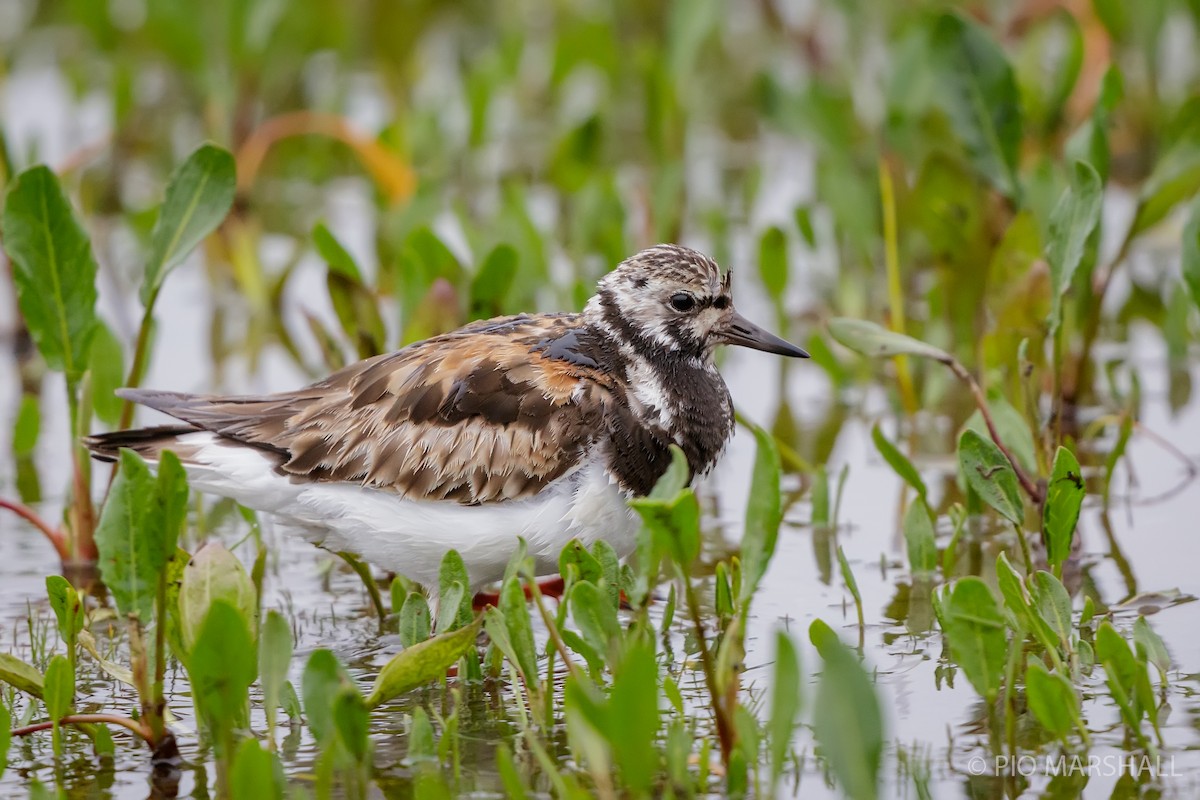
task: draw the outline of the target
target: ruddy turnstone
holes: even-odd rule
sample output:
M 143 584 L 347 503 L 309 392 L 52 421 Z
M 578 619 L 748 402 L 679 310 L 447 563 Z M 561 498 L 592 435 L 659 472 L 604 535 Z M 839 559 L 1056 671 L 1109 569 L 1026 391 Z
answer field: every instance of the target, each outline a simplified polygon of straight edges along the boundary
M 499 578 L 522 535 L 541 575 L 555 572 L 560 549 L 574 537 L 586 544 L 605 538 L 623 558 L 633 551 L 638 523 L 625 501 L 649 492 L 670 463 L 669 444 L 680 446 L 695 477 L 710 470 L 727 444 L 734 426 L 730 393 L 712 360 L 717 345 L 732 344 L 787 356 L 808 357 L 806 352 L 744 319 L 733 307 L 729 274 L 700 252 L 676 245 L 658 245 L 632 256 L 603 278 L 582 313 L 524 314 L 487 320 L 353 364 L 307 387 L 278 394 L 222 397 L 140 389 L 119 390 L 121 396 L 173 416 L 185 424 L 98 434 L 85 440 L 96 458 L 112 460 L 121 448 L 131 448 L 152 462 L 167 448 L 180 456 L 194 488 L 228 497 L 299 527 L 310 540 L 332 551 L 349 551 L 380 567 L 430 586 L 445 553 L 453 547 L 463 556 L 474 590 Z

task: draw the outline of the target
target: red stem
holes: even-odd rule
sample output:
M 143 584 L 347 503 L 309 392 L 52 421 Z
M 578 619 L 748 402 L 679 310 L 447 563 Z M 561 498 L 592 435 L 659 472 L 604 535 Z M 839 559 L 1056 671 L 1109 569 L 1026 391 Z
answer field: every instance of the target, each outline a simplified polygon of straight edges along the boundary
M 59 720 L 59 724 L 111 724 L 125 728 L 144 740 L 148 745 L 154 746 L 149 734 L 141 724 L 130 718 L 106 714 L 77 714 L 64 716 Z M 54 722 L 48 720 L 11 730 L 11 736 L 22 736 L 50 729 L 54 726 Z
M 69 557 L 67 551 L 64 535 L 53 528 L 35 512 L 27 506 L 17 502 L 0 499 L 0 508 L 6 509 L 20 516 L 38 529 L 50 542 L 63 562 L 67 561 Z

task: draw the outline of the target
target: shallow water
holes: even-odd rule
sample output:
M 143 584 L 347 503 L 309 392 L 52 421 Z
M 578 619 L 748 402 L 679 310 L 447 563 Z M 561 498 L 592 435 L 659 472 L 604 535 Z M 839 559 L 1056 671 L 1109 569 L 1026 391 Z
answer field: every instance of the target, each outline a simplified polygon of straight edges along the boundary
M 785 398 L 801 430 L 822 425 L 830 414 L 845 414 L 828 467 L 832 476 L 849 466 L 836 533 L 813 532 L 807 499 L 789 506 L 774 562 L 758 595 L 748 645 L 746 683 L 753 695 L 765 688 L 771 654 L 763 644 L 779 626 L 806 644 L 803 661 L 807 670 L 819 662 L 805 641 L 808 624 L 817 617 L 829 622 L 848 642 L 860 641 L 883 699 L 889 744 L 884 769 L 887 796 L 920 796 L 913 773 L 937 796 L 1002 796 L 1004 785 L 990 756 L 982 703 L 961 675 L 949 685 L 939 660 L 943 641 L 930 627 L 925 586 L 911 592 L 899 529 L 901 484 L 870 442 L 870 425 L 881 417 L 890 436 L 896 435 L 882 387 L 837 399 L 823 373 L 809 364 L 791 364 L 781 372 L 777 360 L 755 353 L 730 353 L 722 367 L 739 409 L 752 419 L 770 422 Z M 1128 447 L 1137 481 L 1122 466 L 1115 481 L 1109 535 L 1094 495 L 1078 526 L 1083 545 L 1079 574 L 1101 606 L 1116 606 L 1116 623 L 1127 626 L 1155 602 L 1162 608 L 1148 617 L 1171 651 L 1173 666 L 1160 786 L 1167 796 L 1190 797 L 1200 790 L 1200 705 L 1195 701 L 1200 641 L 1196 635 L 1200 579 L 1190 556 L 1195 527 L 1185 521 L 1200 518 L 1200 491 L 1193 485 L 1155 501 L 1185 476 L 1180 462 L 1148 437 L 1135 436 Z M 272 552 L 264 605 L 281 609 L 296 626 L 295 684 L 305 657 L 315 647 L 330 647 L 366 683 L 398 646 L 394 637 L 380 636 L 358 580 L 325 554 L 267 523 L 263 528 Z M 7 515 L 0 516 L 0 647 L 29 650 L 28 611 L 47 632 L 52 629 L 42 581 L 57 569 L 57 559 L 36 532 Z M 193 262 L 169 281 L 164 318 L 170 318 L 146 385 L 197 389 L 213 380 L 198 330 L 210 316 L 206 304 L 184 300 L 205 295 L 202 270 Z M 1166 403 L 1168 372 L 1160 338 L 1149 330 L 1132 336 L 1145 396 L 1142 423 L 1195 458 L 1200 436 L 1200 404 L 1194 402 L 1174 416 Z M 462 729 L 468 785 L 484 793 L 500 791 L 493 764 L 494 744 L 517 731 L 496 687 L 470 690 L 464 697 Z M 739 433 L 701 492 L 712 511 L 710 546 L 723 547 L 737 543 L 753 457 L 753 438 Z M 72 748 L 62 781 L 88 797 L 141 798 L 147 791 L 148 760 L 143 750 L 121 743 L 114 764 L 96 767 L 85 745 Z M 1123 732 L 1105 691 L 1085 696 L 1084 714 L 1095 737 L 1088 796 L 1122 794 L 1120 761 Z M 379 785 L 388 794 L 409 790 L 401 712 L 411 702 L 441 703 L 434 690 L 420 691 L 372 717 Z M 0 784 L 0 794 L 11 794 L 33 776 L 52 782 L 55 772 L 48 737 L 32 737 L 13 748 L 13 765 Z M 932 489 L 931 502 L 953 486 L 953 433 L 938 419 L 923 420 L 932 433 L 921 440 L 946 443 L 915 459 Z M 257 373 L 228 370 L 223 390 L 257 390 L 294 386 L 306 379 L 286 358 L 267 356 Z M 806 797 L 838 796 L 824 780 L 806 729 L 796 739 L 806 765 L 788 789 Z M 186 761 L 179 796 L 202 796 L 214 777 L 197 752 L 195 736 L 185 733 L 180 739 Z M 55 470 L 66 433 L 52 415 L 39 444 L 38 461 L 47 492 L 60 490 Z M 294 729 L 280 745 L 290 775 L 303 782 L 316 753 L 305 729 Z M 132 708 L 133 692 L 98 673 L 81 694 L 110 708 Z M 851 600 L 832 559 L 837 544 L 844 548 L 862 593 L 867 626 L 859 633 Z M 186 730 L 196 730 L 182 677 L 173 674 L 171 707 Z M 1064 790 L 1044 775 L 1046 765 L 1029 761 L 1033 793 Z M 0 398 L 0 431 L 9 432 L 15 399 L 6 380 Z M 14 493 L 12 465 L 1 460 L 0 494 Z M 238 541 L 246 533 L 240 524 L 226 524 L 225 541 Z M 54 496 L 41 509 L 54 519 Z M 11 374 L 12 362 L 0 362 L 0 373 Z M 794 476 L 785 478 L 785 490 L 797 488 Z

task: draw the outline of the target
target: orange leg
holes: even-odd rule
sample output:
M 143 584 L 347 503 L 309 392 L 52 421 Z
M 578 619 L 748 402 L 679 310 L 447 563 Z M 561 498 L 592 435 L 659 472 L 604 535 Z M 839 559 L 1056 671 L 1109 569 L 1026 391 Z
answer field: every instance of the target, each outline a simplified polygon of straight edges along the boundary
M 544 579 L 537 582 L 539 592 L 544 596 L 560 598 L 565 588 L 565 582 L 559 575 L 551 578 Z M 477 593 L 473 599 L 473 606 L 477 611 L 490 606 L 499 606 L 499 592 L 486 591 Z M 523 585 L 523 589 L 526 600 L 532 599 L 532 592 L 529 586 Z

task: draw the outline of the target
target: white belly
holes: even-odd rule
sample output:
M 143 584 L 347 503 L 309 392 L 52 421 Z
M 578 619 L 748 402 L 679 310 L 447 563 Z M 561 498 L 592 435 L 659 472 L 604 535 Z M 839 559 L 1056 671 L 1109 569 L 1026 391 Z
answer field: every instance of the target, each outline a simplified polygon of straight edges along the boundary
M 248 507 L 274 514 L 284 522 L 299 526 L 307 539 L 331 551 L 348 551 L 383 569 L 394 571 L 427 586 L 436 586 L 438 568 L 445 553 L 452 548 L 462 554 L 474 590 L 501 577 L 522 536 L 539 574 L 556 573 L 560 550 L 574 537 L 588 546 L 602 538 L 624 559 L 634 550 L 638 524 L 622 493 L 597 460 L 551 483 L 534 498 L 468 507 L 451 501 L 420 501 L 401 499 L 391 492 L 349 484 L 300 482 L 276 473 L 271 459 L 256 449 L 215 444 L 211 433 L 198 433 L 181 436 L 181 444 L 202 445 L 187 468 L 190 482 L 196 489 L 229 497 Z

